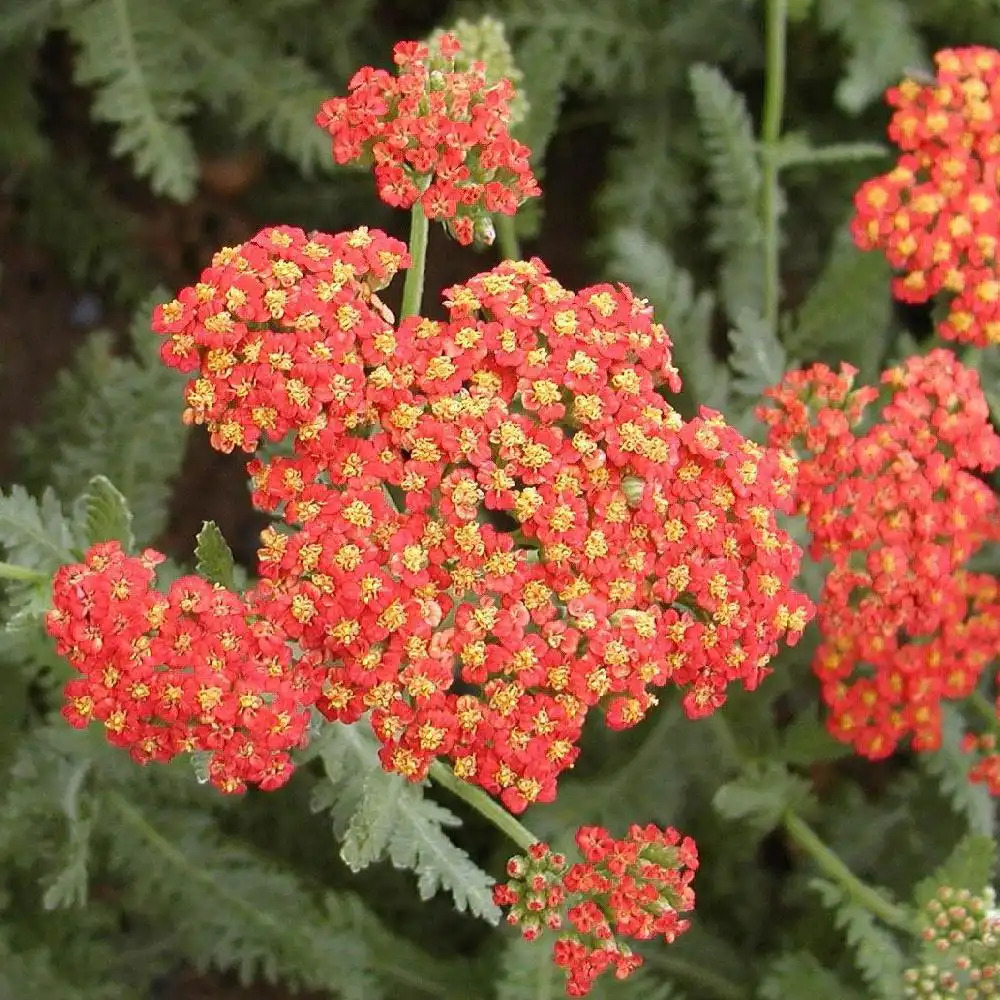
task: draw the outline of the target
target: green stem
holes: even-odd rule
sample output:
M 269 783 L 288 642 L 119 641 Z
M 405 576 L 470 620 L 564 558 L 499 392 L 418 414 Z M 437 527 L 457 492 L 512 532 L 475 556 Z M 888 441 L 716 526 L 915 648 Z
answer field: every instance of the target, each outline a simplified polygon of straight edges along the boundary
M 647 964 L 657 967 L 669 976 L 697 988 L 691 995 L 708 998 L 713 996 L 717 1000 L 747 1000 L 748 991 L 739 984 L 699 964 L 678 956 L 665 948 L 644 952 L 643 956 Z
M 0 578 L 21 581 L 48 581 L 52 574 L 38 570 L 4 562 L 0 562 Z
M 494 220 L 497 233 L 498 244 L 501 258 L 505 260 L 521 260 L 521 252 L 517 235 L 514 216 L 501 214 L 496 216 Z
M 785 815 L 783 821 L 784 828 L 790 839 L 813 860 L 819 869 L 834 882 L 856 903 L 890 926 L 910 934 L 915 933 L 912 923 L 904 909 L 892 903 L 871 886 L 860 880 L 832 850 L 827 846 L 804 820 L 793 812 L 789 811 Z
M 412 206 L 409 245 L 411 264 L 405 273 L 400 320 L 416 315 L 420 310 L 423 291 L 429 228 L 429 221 L 419 200 Z
M 781 134 L 786 78 L 786 46 L 787 0 L 766 0 L 766 42 L 765 87 L 761 135 L 762 177 L 761 209 L 764 246 L 764 317 L 770 328 L 777 333 L 780 290 L 779 175 L 778 146 Z
M 442 761 L 436 760 L 431 766 L 429 773 L 431 779 L 446 788 L 469 805 L 521 848 L 527 850 L 540 839 L 536 836 L 516 819 L 502 806 L 482 790 L 462 780 Z

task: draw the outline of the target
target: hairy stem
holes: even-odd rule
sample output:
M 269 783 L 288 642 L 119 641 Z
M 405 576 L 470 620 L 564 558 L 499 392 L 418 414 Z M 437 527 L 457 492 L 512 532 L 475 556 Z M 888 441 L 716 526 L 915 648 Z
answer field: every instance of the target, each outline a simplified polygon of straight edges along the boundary
M 409 242 L 409 251 L 412 265 L 406 270 L 402 300 L 400 321 L 420 312 L 423 291 L 429 228 L 429 221 L 419 200 L 414 203 L 411 212 L 411 220 Z
M 497 239 L 501 258 L 505 260 L 521 260 L 521 252 L 515 226 L 515 216 L 499 214 L 494 218 L 497 235 Z
M 431 779 L 446 788 L 473 808 L 523 850 L 529 849 L 539 839 L 502 806 L 482 790 L 458 778 L 449 767 L 440 760 L 436 760 L 431 766 L 429 773 Z
M 804 820 L 792 811 L 785 813 L 783 821 L 784 828 L 792 842 L 808 855 L 822 872 L 834 882 L 856 903 L 890 926 L 910 934 L 914 933 L 912 922 L 904 909 L 890 902 L 878 890 L 859 879 L 835 853 L 827 846 Z
M 787 0 L 766 0 L 766 50 L 764 102 L 761 133 L 762 179 L 761 207 L 764 247 L 764 318 L 773 331 L 777 332 L 780 291 L 780 250 L 779 213 L 780 207 L 778 145 L 781 135 L 786 79 L 786 46 Z

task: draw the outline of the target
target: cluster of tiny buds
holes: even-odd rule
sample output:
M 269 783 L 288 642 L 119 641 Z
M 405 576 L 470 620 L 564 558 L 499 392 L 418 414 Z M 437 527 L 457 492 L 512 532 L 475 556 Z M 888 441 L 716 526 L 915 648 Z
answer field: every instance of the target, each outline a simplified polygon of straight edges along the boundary
M 980 894 L 943 885 L 923 909 L 924 926 L 922 937 L 932 955 L 923 965 L 907 970 L 904 976 L 904 991 L 906 996 L 937 1000 L 948 996 L 971 1000 L 1000 996 L 1000 911 L 996 910 L 993 890 L 989 888 Z
M 525 855 L 512 858 L 507 865 L 508 882 L 494 887 L 494 901 L 509 908 L 508 922 L 520 927 L 523 938 L 535 941 L 546 929 L 559 932 L 553 947 L 553 960 L 567 974 L 566 993 L 573 998 L 586 996 L 601 973 L 611 970 L 617 979 L 627 978 L 643 961 L 623 939 L 673 941 L 690 926 L 680 915 L 694 908 L 694 893 L 690 884 L 699 862 L 694 842 L 671 828 L 631 825 L 625 838 L 616 840 L 605 829 L 593 826 L 579 828 L 574 840 L 584 860 L 573 864 L 541 842 L 533 844 Z

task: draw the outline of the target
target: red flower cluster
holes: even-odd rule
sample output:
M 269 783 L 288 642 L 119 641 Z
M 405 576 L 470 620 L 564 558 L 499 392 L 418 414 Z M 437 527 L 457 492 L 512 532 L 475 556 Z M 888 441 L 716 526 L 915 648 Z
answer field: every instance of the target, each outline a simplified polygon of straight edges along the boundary
M 392 318 L 376 296 L 409 261 L 405 245 L 379 231 L 363 228 L 333 236 L 281 226 L 265 229 L 243 245 L 218 252 L 199 282 L 153 312 L 153 330 L 167 337 L 160 351 L 164 363 L 186 373 L 201 372 L 188 386 L 186 421 L 207 424 L 213 446 L 221 451 L 255 450 L 263 441 L 280 441 L 293 431 L 319 421 L 328 434 L 341 435 L 357 425 L 363 371 L 356 350 L 360 340 L 391 336 Z
M 585 860 L 568 867 L 564 856 L 550 852 L 546 844 L 536 843 L 525 856 L 513 857 L 506 868 L 510 881 L 494 888 L 495 903 L 509 908 L 508 922 L 519 926 L 525 939 L 534 940 L 545 930 L 563 931 L 553 946 L 554 962 L 567 973 L 567 994 L 572 997 L 586 997 L 598 975 L 612 967 L 617 978 L 625 978 L 642 964 L 642 958 L 620 939 L 649 940 L 660 936 L 669 944 L 690 925 L 680 915 L 693 909 L 695 900 L 691 882 L 699 865 L 695 843 L 671 828 L 632 825 L 625 839 L 617 840 L 601 827 L 582 827 L 576 835 L 576 844 Z
M 938 72 L 932 85 L 907 80 L 889 91 L 886 99 L 896 109 L 888 133 L 903 153 L 893 171 L 864 183 L 855 196 L 857 214 L 851 226 L 854 237 L 861 249 L 881 249 L 893 267 L 904 273 L 894 281 L 895 295 L 907 302 L 925 302 L 942 291 L 951 296 L 950 312 L 939 328 L 943 337 L 983 346 L 1000 344 L 1000 278 L 997 257 L 1000 246 L 1000 201 L 996 173 L 1000 144 L 1000 53 L 988 48 L 974 47 L 940 51 L 935 56 Z
M 92 546 L 82 563 L 61 567 L 53 582 L 54 605 L 45 622 L 61 654 L 84 676 L 67 683 L 64 716 L 76 729 L 100 721 L 111 744 L 128 749 L 137 762 L 168 761 L 179 753 L 201 751 L 210 754 L 209 779 L 224 792 L 242 792 L 250 783 L 271 790 L 285 783 L 293 771 L 288 751 L 303 742 L 309 719 L 309 709 L 319 692 L 323 672 L 306 656 L 293 664 L 290 645 L 271 619 L 256 614 L 250 596 L 241 597 L 195 576 L 180 577 L 164 594 L 154 589 L 155 566 L 165 558 L 149 549 L 140 557 L 127 557 L 116 541 Z
M 419 201 L 428 218 L 444 220 L 459 243 L 492 242 L 491 214 L 513 215 L 523 201 L 541 193 L 529 163 L 530 150 L 510 136 L 508 128 L 513 88 L 507 78 L 489 85 L 481 62 L 464 71 L 455 67 L 460 46 L 454 36 L 445 34 L 437 41 L 438 50 L 432 53 L 424 42 L 400 42 L 393 50 L 399 76 L 369 66 L 358 71 L 349 83 L 349 95 L 325 101 L 315 121 L 332 135 L 334 157 L 339 165 L 355 161 L 373 163 L 378 196 L 388 205 L 407 209 Z
M 812 534 L 811 556 L 832 561 L 818 612 L 824 638 L 813 663 L 831 714 L 830 731 L 869 758 L 886 757 L 908 733 L 917 749 L 932 750 L 940 744 L 940 701 L 968 697 L 996 650 L 1000 634 L 1000 587 L 991 576 L 969 572 L 964 565 L 985 542 L 1000 537 L 997 499 L 970 470 L 990 471 L 1000 465 L 1000 440 L 991 428 L 977 373 L 959 363 L 949 351 L 937 350 L 884 373 L 881 384 L 891 394 L 878 419 L 859 428 L 866 407 L 879 395 L 874 388 L 851 390 L 854 370 L 845 366 L 839 375 L 821 365 L 790 374 L 768 394 L 777 405 L 760 413 L 771 428 L 770 443 L 802 452 L 797 499 Z
M 329 238 L 281 228 L 219 255 L 200 283 L 157 312 L 155 327 L 169 336 L 163 357 L 180 368 L 201 367 L 187 394 L 196 420 L 207 420 L 217 446 L 253 448 L 294 429 L 293 455 L 249 464 L 258 508 L 279 511 L 298 532 L 265 531 L 259 571 L 280 603 L 274 620 L 286 634 L 329 666 L 319 708 L 328 718 L 351 722 L 370 711 L 385 766 L 418 781 L 436 757 L 449 756 L 459 777 L 480 785 L 515 811 L 554 797 L 556 776 L 574 762 L 583 719 L 596 706 L 616 728 L 634 725 L 656 701 L 650 689 L 670 682 L 688 688 L 685 706 L 692 717 L 713 712 L 733 680 L 755 687 L 782 637 L 795 642 L 812 612 L 809 602 L 790 588 L 802 554 L 774 520 L 790 504 L 795 464 L 748 441 L 710 410 L 686 424 L 658 391 L 680 386 L 666 333 L 628 289 L 604 284 L 573 293 L 551 278 L 540 261 L 509 262 L 446 291 L 447 321 L 410 317 L 395 331 L 366 284 L 374 271 L 380 279 L 403 260 L 393 240 L 365 230 L 363 261 L 357 233 Z M 265 312 L 277 289 L 281 311 Z

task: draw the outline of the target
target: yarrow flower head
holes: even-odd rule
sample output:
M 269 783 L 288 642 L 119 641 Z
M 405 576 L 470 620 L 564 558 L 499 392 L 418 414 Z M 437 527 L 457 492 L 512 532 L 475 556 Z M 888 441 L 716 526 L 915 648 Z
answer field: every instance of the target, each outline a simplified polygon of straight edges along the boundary
M 711 410 L 685 422 L 660 393 L 680 388 L 668 337 L 646 303 L 621 286 L 598 285 L 573 293 L 551 278 L 541 261 L 508 262 L 445 291 L 446 320 L 409 317 L 397 327 L 370 290 L 405 262 L 401 246 L 375 230 L 332 237 L 280 228 L 221 253 L 199 283 L 156 312 L 167 362 L 195 374 L 187 393 L 194 420 L 206 422 L 218 447 L 248 450 L 291 433 L 292 455 L 249 463 L 255 505 L 280 514 L 296 532 L 265 531 L 258 572 L 275 598 L 274 621 L 300 648 L 316 655 L 328 667 L 318 709 L 331 719 L 352 723 L 369 712 L 387 768 L 419 781 L 437 756 L 450 758 L 456 774 L 496 795 L 513 811 L 554 798 L 556 777 L 574 762 L 584 718 L 596 708 L 615 729 L 635 725 L 656 701 L 653 690 L 668 683 L 685 688 L 688 714 L 707 715 L 723 702 L 728 684 L 758 685 L 781 638 L 794 643 L 813 610 L 790 586 L 802 554 L 775 520 L 791 503 L 796 465 L 780 453 L 753 445 Z
M 571 997 L 586 997 L 599 974 L 612 969 L 617 978 L 625 978 L 642 964 L 642 959 L 623 939 L 644 940 L 659 938 L 670 944 L 690 926 L 682 915 L 694 909 L 695 898 L 691 883 L 699 864 L 695 843 L 671 828 L 661 829 L 651 824 L 646 826 L 632 825 L 624 839 L 616 840 L 602 827 L 582 827 L 574 839 L 584 861 L 569 865 L 565 856 L 551 852 L 546 844 L 536 843 L 525 856 L 512 857 L 507 866 L 509 881 L 494 888 L 494 902 L 508 908 L 508 922 L 520 927 L 524 939 L 533 940 L 548 930 L 559 934 L 553 946 L 553 960 L 567 975 L 566 993 Z
M 932 84 L 906 79 L 886 95 L 895 110 L 888 133 L 903 153 L 894 169 L 861 185 L 855 199 L 857 214 L 851 225 L 855 240 L 863 250 L 880 249 L 900 275 L 894 280 L 894 293 L 905 302 L 924 303 L 943 291 L 950 298 L 949 312 L 939 329 L 943 337 L 981 346 L 1000 345 L 1000 271 L 997 264 L 1000 245 L 1000 195 L 996 170 L 1000 147 L 1000 53 L 985 47 L 946 49 L 936 53 L 937 76 Z
M 383 202 L 407 210 L 419 201 L 426 217 L 443 221 L 460 244 L 493 242 L 492 214 L 513 215 L 525 200 L 541 193 L 529 163 L 529 149 L 510 136 L 510 104 L 516 95 L 508 78 L 488 82 L 484 63 L 460 60 L 461 47 L 454 35 L 446 33 L 434 39 L 433 48 L 422 42 L 400 42 L 392 52 L 399 75 L 368 66 L 358 71 L 349 83 L 349 96 L 332 98 L 323 103 L 315 121 L 331 134 L 334 159 L 340 164 L 355 162 L 373 164 L 377 193 Z
M 889 396 L 878 418 L 862 423 L 879 392 L 873 387 L 853 389 L 854 370 L 844 366 L 838 375 L 822 365 L 790 374 L 768 394 L 776 405 L 761 410 L 773 446 L 794 448 L 800 455 L 798 501 L 812 535 L 811 555 L 832 561 L 818 610 L 823 640 L 812 663 L 831 713 L 828 724 L 833 734 L 870 758 L 887 757 L 908 734 L 917 750 L 935 750 L 941 742 L 941 701 L 968 697 L 995 653 L 1000 635 L 1000 587 L 992 576 L 970 572 L 965 565 L 978 548 L 1000 536 L 997 499 L 975 472 L 988 472 L 1000 466 L 1000 439 L 992 429 L 977 372 L 961 364 L 950 351 L 937 350 L 883 373 L 882 386 Z
M 46 617 L 47 630 L 56 640 L 57 650 L 82 676 L 67 683 L 64 716 L 71 725 L 82 729 L 94 721 L 103 724 L 109 743 L 127 749 L 138 763 L 167 762 L 180 753 L 205 752 L 209 757 L 208 776 L 224 793 L 241 792 L 251 783 L 271 790 L 285 783 L 293 772 L 289 751 L 303 743 L 311 709 L 320 689 L 323 674 L 310 654 L 293 662 L 291 647 L 270 618 L 261 617 L 254 609 L 252 594 L 239 596 L 193 575 L 176 579 L 165 593 L 154 589 L 155 568 L 165 557 L 148 549 L 139 557 L 127 556 L 117 541 L 93 545 L 81 563 L 61 567 L 53 582 L 53 608 Z

